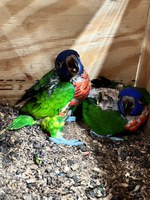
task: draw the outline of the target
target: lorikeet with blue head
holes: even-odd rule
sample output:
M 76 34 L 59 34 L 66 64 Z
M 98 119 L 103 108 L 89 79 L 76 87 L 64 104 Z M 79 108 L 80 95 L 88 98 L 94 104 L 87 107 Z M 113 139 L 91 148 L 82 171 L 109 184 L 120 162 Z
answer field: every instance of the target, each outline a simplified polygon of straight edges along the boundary
M 25 104 L 20 110 L 21 115 L 16 118 L 8 128 L 8 130 L 16 130 L 21 128 L 25 126 L 31 126 L 35 124 L 40 125 L 43 131 L 50 133 L 50 140 L 58 144 L 62 144 L 75 146 L 83 144 L 83 143 L 77 140 L 68 140 L 62 137 L 64 125 L 67 119 L 70 115 L 73 109 L 75 109 L 88 95 L 90 91 L 90 83 L 88 75 L 85 70 L 81 62 L 79 54 L 74 50 L 64 50 L 56 56 L 55 68 L 42 77 L 37 83 L 28 90 L 18 102 L 19 104 L 21 101 L 28 100 Z
M 107 136 L 122 135 L 126 132 L 134 132 L 138 130 L 144 123 L 147 120 L 149 112 L 150 95 L 145 88 L 138 88 L 130 86 L 125 86 L 121 83 L 110 80 L 104 77 L 101 77 L 102 85 L 98 80 L 91 81 L 93 86 L 87 99 L 82 102 L 82 115 L 84 123 L 90 128 L 91 132 L 99 136 L 104 135 L 102 136 Z M 95 86 L 96 83 L 96 88 Z
M 146 89 L 147 88 L 141 88 L 128 86 L 124 88 L 119 92 L 117 106 L 118 104 L 118 109 L 124 118 L 125 117 L 128 121 L 128 122 L 125 127 L 126 130 L 133 132 L 138 130 L 148 118 L 149 110 L 150 99 L 150 95 Z

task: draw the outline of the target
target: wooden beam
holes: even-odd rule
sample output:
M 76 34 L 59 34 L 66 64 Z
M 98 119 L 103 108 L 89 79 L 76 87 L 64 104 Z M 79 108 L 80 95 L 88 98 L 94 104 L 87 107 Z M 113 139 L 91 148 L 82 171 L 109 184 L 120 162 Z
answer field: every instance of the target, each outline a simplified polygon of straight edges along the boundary
M 149 10 L 148 14 L 146 27 L 145 31 L 145 35 L 141 49 L 141 56 L 139 62 L 138 68 L 136 76 L 136 86 L 141 87 L 146 87 L 150 94 L 150 7 L 149 5 Z M 144 132 L 147 136 L 149 139 L 150 137 L 150 115 L 149 118 L 147 122 L 145 127 Z
M 149 10 L 148 14 L 146 27 L 145 30 L 145 35 L 143 40 L 143 44 L 141 46 L 141 54 L 138 66 L 136 77 L 136 86 L 143 87 L 147 88 L 150 93 L 150 7 L 149 5 Z
M 103 75 L 111 79 L 119 80 L 117 81 L 123 80 L 123 82 L 128 83 L 135 79 L 136 72 L 140 54 L 141 54 L 141 45 L 143 41 L 144 36 L 148 10 L 150 2 L 148 1 L 131 1 L 125 1 L 124 6 L 119 9 L 114 13 L 112 18 L 112 12 L 107 12 L 107 5 L 105 9 L 105 16 L 107 16 L 102 24 L 106 25 L 106 23 L 108 28 L 104 27 L 97 32 L 97 35 L 103 33 L 101 37 L 95 41 L 95 45 L 90 44 L 88 49 L 89 55 L 89 61 L 92 57 L 93 61 L 90 66 L 91 68 L 90 73 L 93 75 L 90 77 L 94 78 L 99 75 Z M 115 25 L 119 25 L 117 29 L 113 29 Z M 123 4 L 123 0 L 119 3 Z M 124 10 L 124 13 L 120 12 Z M 106 31 L 110 30 L 110 32 Z

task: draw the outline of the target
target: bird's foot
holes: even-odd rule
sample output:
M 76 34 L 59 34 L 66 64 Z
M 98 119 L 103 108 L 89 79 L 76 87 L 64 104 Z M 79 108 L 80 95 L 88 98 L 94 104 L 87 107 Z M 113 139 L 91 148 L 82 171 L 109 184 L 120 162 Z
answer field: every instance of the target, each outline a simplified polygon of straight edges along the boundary
M 114 141 L 123 141 L 124 139 L 125 138 L 117 137 L 116 135 L 116 137 L 112 135 L 100 135 L 94 132 L 95 131 L 90 131 L 91 136 L 94 137 L 92 136 L 96 137 L 95 136 L 99 138 L 106 138 L 110 139 Z
M 68 140 L 64 138 L 61 136 L 57 138 L 51 137 L 49 137 L 49 140 L 57 144 L 61 144 L 71 146 L 79 146 L 84 144 L 84 143 L 78 140 Z
M 135 117 L 128 121 L 128 123 L 125 127 L 126 130 L 133 132 L 137 130 L 139 128 L 140 128 L 141 125 L 147 120 L 149 112 L 148 106 L 145 106 L 145 107 L 142 113 L 141 114 L 141 115 Z

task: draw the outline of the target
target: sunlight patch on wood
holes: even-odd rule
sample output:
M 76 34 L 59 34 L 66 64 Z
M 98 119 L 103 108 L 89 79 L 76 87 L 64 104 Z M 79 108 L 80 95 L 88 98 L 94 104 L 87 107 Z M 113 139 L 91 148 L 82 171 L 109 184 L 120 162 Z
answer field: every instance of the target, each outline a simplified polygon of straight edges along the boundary
M 108 51 L 115 36 L 115 34 L 121 22 L 121 20 L 123 16 L 129 1 L 128 0 L 124 0 L 117 2 L 111 2 L 110 0 L 106 0 L 97 12 L 96 14 L 90 22 L 89 24 L 84 30 L 73 46 L 74 49 L 79 49 L 84 60 L 86 64 L 86 66 L 90 65 L 89 68 L 87 66 L 88 74 L 89 72 L 91 78 L 95 78 L 101 69 L 101 68 L 106 57 Z

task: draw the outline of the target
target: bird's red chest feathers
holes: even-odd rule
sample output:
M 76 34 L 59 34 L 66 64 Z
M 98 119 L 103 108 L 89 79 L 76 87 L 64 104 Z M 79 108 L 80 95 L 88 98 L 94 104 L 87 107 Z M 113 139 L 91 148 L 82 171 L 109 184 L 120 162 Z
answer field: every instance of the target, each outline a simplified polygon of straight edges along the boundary
M 77 81 L 73 82 L 73 84 L 75 88 L 75 93 L 74 98 L 71 102 L 70 101 L 71 105 L 75 105 L 79 104 L 79 102 L 85 99 L 88 95 L 90 91 L 90 80 L 88 74 L 84 71 L 82 76 L 77 79 Z

